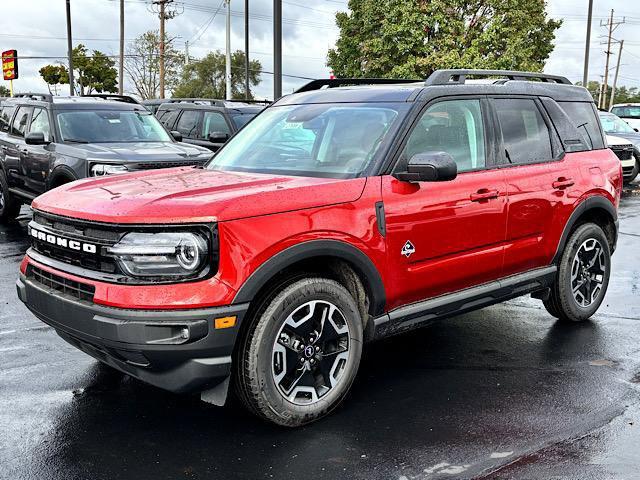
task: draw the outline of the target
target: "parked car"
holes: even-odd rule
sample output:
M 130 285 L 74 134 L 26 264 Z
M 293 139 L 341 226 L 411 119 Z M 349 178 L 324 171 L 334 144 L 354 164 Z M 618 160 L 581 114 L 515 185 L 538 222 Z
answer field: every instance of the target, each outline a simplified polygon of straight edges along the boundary
M 167 129 L 178 132 L 182 135 L 183 141 L 208 148 L 213 151 L 217 151 L 235 132 L 241 128 L 263 110 L 265 106 L 247 105 L 249 104 L 239 105 L 236 101 L 225 106 L 207 105 L 189 102 L 163 103 L 155 114 Z
M 4 101 L 0 113 L 0 222 L 11 220 L 18 215 L 21 203 L 30 203 L 37 195 L 66 183 L 86 177 L 178 166 L 201 166 L 211 158 L 211 151 L 200 147 L 176 142 L 155 117 L 135 102 L 106 100 L 98 97 L 54 97 L 48 94 L 22 94 Z
M 633 128 L 640 131 L 640 103 L 627 103 L 625 104 L 616 104 L 611 108 L 611 112 L 621 118 L 629 124 Z
M 623 175 L 625 183 L 631 183 L 637 176 L 640 169 L 640 134 L 636 131 L 628 124 L 612 113 L 599 111 L 599 116 L 603 129 L 607 135 L 607 142 L 609 146 L 620 159 L 622 165 Z
M 202 400 L 223 405 L 230 386 L 250 411 L 278 425 L 301 426 L 328 414 L 345 398 L 356 375 L 365 343 L 522 295 L 541 299 L 549 314 L 563 321 L 578 322 L 591 318 L 605 298 L 618 234 L 617 212 L 622 186 L 620 161 L 606 145 L 594 103 L 587 89 L 571 85 L 566 78 L 538 73 L 450 70 L 435 72 L 425 81 L 343 79 L 315 81 L 276 102 L 235 135 L 203 169 L 173 169 L 86 180 L 48 192 L 33 202 L 34 218 L 28 227 L 32 245 L 22 263 L 16 290 L 27 307 L 71 344 L 116 369 L 173 392 L 200 391 Z M 488 77 L 484 84 L 466 81 L 471 77 Z

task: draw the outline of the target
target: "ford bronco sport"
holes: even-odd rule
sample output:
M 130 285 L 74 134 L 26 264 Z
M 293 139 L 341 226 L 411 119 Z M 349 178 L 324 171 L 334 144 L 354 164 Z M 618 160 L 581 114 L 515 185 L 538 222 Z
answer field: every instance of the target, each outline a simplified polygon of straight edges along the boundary
M 21 204 L 30 202 L 38 195 L 48 190 L 81 178 L 133 171 L 179 166 L 204 165 L 211 157 L 211 152 L 201 147 L 176 142 L 152 114 L 130 97 L 102 94 L 85 97 L 55 97 L 49 94 L 37 94 L 27 93 L 5 100 L 0 111 L 0 222 L 10 221 L 19 214 Z
M 21 265 L 17 289 L 20 298 L 37 317 L 54 328 L 68 342 L 105 363 L 146 382 L 174 392 L 199 391 L 203 400 L 223 405 L 230 385 L 250 411 L 277 424 L 297 427 L 331 412 L 347 394 L 356 374 L 365 342 L 526 294 L 542 300 L 549 313 L 562 321 L 581 322 L 595 314 L 606 293 L 617 236 L 617 211 L 622 185 L 620 161 L 607 147 L 590 93 L 562 77 L 518 72 L 450 70 L 434 72 L 426 81 L 350 80 L 317 80 L 268 107 L 227 143 L 204 169 L 181 168 L 84 180 L 48 192 L 34 201 L 29 233 L 32 245 Z

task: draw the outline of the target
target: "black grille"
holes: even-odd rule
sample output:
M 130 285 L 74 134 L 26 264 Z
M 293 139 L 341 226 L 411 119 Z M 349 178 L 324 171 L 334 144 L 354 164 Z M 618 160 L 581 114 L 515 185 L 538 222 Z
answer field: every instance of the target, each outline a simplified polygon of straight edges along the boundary
M 620 160 L 628 160 L 632 158 L 633 154 L 633 145 L 616 145 L 610 147 L 613 152 L 617 155 Z
M 27 269 L 27 278 L 31 279 L 36 282 L 44 286 L 60 293 L 64 296 L 87 302 L 93 302 L 95 291 L 94 286 L 71 280 L 39 268 L 33 265 L 29 265 Z
M 183 161 L 161 162 L 137 163 L 134 168 L 140 170 L 146 170 L 168 168 L 181 167 L 202 166 L 204 163 L 204 161 L 195 161 Z

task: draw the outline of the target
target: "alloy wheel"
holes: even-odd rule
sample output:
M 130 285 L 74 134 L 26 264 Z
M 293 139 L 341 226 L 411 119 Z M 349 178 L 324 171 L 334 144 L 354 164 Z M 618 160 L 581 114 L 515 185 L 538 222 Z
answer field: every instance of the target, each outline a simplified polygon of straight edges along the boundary
M 272 358 L 272 371 L 273 379 L 279 391 L 288 401 L 300 405 L 308 405 L 317 402 L 333 389 L 339 382 L 343 374 L 349 358 L 350 338 L 349 326 L 344 316 L 338 307 L 330 302 L 322 300 L 313 300 L 305 303 L 294 310 L 283 323 L 274 342 Z
M 590 238 L 583 242 L 575 254 L 572 265 L 571 274 L 571 287 L 574 299 L 578 306 L 583 307 L 588 307 L 594 303 L 602 292 L 604 281 L 608 266 L 605 251 L 600 242 L 594 238 Z

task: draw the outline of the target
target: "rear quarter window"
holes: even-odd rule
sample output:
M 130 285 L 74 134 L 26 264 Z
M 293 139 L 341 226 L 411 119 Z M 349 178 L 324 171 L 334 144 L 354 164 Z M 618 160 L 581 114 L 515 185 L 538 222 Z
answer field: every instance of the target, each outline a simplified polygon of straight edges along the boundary
M 565 112 L 569 118 L 573 121 L 574 125 L 582 136 L 583 140 L 590 150 L 605 148 L 604 138 L 603 138 L 598 116 L 596 112 L 594 104 L 590 102 L 558 102 L 558 104 Z
M 11 118 L 12 118 L 15 108 L 14 106 L 3 106 L 0 112 L 0 131 L 8 131 L 10 127 Z

